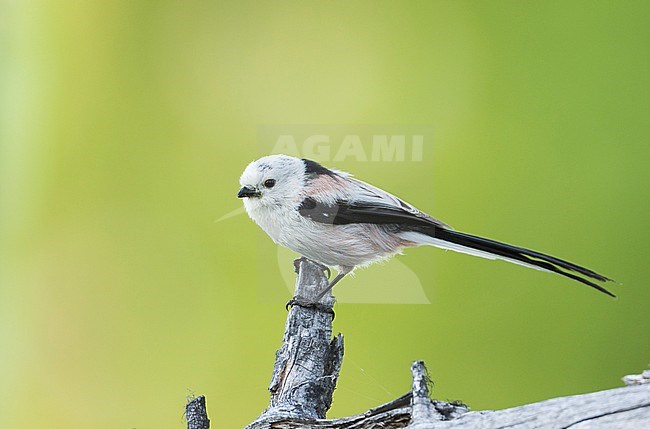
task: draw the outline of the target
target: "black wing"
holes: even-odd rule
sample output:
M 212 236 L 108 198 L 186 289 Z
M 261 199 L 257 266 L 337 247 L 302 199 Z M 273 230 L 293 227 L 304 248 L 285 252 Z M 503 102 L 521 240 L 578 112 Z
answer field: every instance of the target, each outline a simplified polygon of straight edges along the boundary
M 338 201 L 333 204 L 326 204 L 311 198 L 304 199 L 299 208 L 299 214 L 316 222 L 330 224 L 339 225 L 357 223 L 386 224 L 391 224 L 399 226 L 403 226 L 405 230 L 411 230 L 418 227 L 439 227 L 439 224 L 429 219 L 407 211 L 395 206 L 378 203 Z

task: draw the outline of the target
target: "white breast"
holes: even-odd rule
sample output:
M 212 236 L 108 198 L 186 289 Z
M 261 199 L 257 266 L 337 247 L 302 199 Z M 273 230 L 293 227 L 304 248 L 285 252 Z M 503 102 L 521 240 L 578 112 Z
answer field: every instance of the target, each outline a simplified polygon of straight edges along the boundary
M 383 259 L 396 253 L 403 247 L 411 244 L 387 233 L 381 228 L 374 225 L 351 224 L 347 225 L 336 225 L 317 223 L 300 215 L 296 209 L 287 209 L 280 206 L 268 207 L 253 202 L 245 205 L 249 215 L 277 244 L 284 246 L 308 258 L 328 266 L 338 266 L 349 267 L 362 266 Z

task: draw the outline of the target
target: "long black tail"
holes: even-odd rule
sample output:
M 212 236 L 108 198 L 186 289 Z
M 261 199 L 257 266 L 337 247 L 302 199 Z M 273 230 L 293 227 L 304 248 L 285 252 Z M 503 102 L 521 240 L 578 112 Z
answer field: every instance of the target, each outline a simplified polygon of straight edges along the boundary
M 600 285 L 589 279 L 602 282 L 613 281 L 608 278 L 589 269 L 555 257 L 520 247 L 507 244 L 484 238 L 438 227 L 418 229 L 430 237 L 467 248 L 478 250 L 514 262 L 518 261 L 524 264 L 559 274 L 587 285 L 614 298 L 615 295 Z

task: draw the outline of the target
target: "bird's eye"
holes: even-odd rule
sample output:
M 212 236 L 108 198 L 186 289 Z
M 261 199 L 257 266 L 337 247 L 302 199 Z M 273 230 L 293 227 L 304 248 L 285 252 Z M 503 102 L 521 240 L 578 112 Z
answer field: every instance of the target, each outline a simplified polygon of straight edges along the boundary
M 263 184 L 266 188 L 271 188 L 275 185 L 276 181 L 273 179 L 268 179 L 264 181 Z

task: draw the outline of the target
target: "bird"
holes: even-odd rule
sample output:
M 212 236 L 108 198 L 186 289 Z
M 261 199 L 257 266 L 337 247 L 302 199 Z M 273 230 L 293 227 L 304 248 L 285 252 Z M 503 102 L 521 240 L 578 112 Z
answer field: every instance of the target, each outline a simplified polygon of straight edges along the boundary
M 359 267 L 364 267 L 401 253 L 406 248 L 428 245 L 494 260 L 502 260 L 534 269 L 558 274 L 591 287 L 612 297 L 616 296 L 602 285 L 613 280 L 588 268 L 536 251 L 457 231 L 447 224 L 423 212 L 399 198 L 377 187 L 357 179 L 348 173 L 326 167 L 312 160 L 279 154 L 262 157 L 248 164 L 240 178 L 240 187 L 236 196 L 242 200 L 249 217 L 275 242 L 327 268 L 334 267 L 338 274 L 315 297 L 313 303 L 317 302 L 348 274 Z

